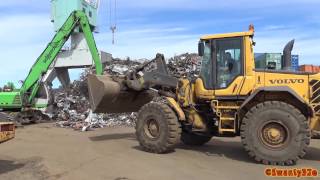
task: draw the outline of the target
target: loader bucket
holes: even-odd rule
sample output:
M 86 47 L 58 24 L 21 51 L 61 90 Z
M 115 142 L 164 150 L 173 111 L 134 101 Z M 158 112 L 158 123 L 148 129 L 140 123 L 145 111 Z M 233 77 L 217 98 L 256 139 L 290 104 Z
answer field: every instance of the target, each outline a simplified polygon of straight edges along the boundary
M 153 91 L 140 91 L 142 92 L 125 90 L 124 89 L 121 84 L 121 82 L 117 82 L 113 80 L 110 76 L 104 75 L 88 75 L 88 82 L 89 98 L 91 107 L 94 113 L 115 113 L 132 112 L 136 112 L 145 104 L 149 102 L 153 99 L 154 95 Z

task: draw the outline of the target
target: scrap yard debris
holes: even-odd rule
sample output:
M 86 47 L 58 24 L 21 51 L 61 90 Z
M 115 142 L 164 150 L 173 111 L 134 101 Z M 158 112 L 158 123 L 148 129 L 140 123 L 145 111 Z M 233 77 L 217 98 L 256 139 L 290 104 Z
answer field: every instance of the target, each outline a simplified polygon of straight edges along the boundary
M 79 80 L 74 81 L 71 85 L 69 89 L 65 90 L 63 89 L 59 89 L 54 91 L 54 102 L 55 102 L 52 114 L 53 114 L 53 120 L 57 121 L 56 124 L 58 127 L 71 128 L 75 130 L 79 130 L 86 131 L 91 129 L 115 126 L 134 126 L 136 116 L 134 113 L 110 114 L 96 114 L 91 111 L 89 102 L 88 97 L 87 85 L 86 84 L 87 74 L 91 71 L 85 70 L 81 75 Z
M 52 119 L 56 121 L 56 126 L 66 128 L 71 128 L 75 130 L 87 131 L 95 128 L 99 128 L 117 126 L 134 126 L 137 118 L 136 113 L 105 114 L 96 114 L 91 111 L 88 98 L 88 90 L 86 81 L 87 79 L 87 75 L 93 71 L 86 69 L 80 76 L 79 80 L 74 81 L 71 85 L 69 89 L 65 90 L 61 88 L 53 91 L 54 95 L 54 101 L 55 103 L 52 114 Z M 187 53 L 171 58 L 167 61 L 169 73 L 176 77 L 187 76 L 192 76 L 196 75 L 198 71 L 199 57 L 195 54 L 190 54 Z M 143 63 L 149 60 L 146 59 L 132 60 L 129 58 L 122 60 L 117 58 L 107 63 L 104 73 L 111 75 L 124 75 L 129 71 L 133 70 Z
M 114 75 L 123 75 L 127 72 L 136 68 L 144 62 L 149 60 L 144 59 L 136 60 L 130 60 L 130 58 L 126 58 L 125 60 L 122 60 L 118 58 L 115 59 L 114 58 L 111 62 L 107 62 L 106 68 L 105 68 L 104 72 L 105 74 Z
M 184 54 L 183 54 L 176 56 L 173 57 L 168 60 L 168 69 L 170 73 L 174 76 L 178 78 L 183 77 L 187 77 L 194 76 L 199 74 L 200 58 L 197 53 L 188 54 L 190 53 L 186 53 Z

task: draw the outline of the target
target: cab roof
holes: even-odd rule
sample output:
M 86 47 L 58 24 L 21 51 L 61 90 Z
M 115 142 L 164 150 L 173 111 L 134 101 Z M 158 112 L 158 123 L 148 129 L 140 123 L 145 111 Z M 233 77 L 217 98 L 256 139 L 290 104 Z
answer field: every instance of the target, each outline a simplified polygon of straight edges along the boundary
M 205 35 L 203 36 L 199 39 L 204 40 L 217 39 L 222 38 L 237 37 L 248 36 L 252 36 L 254 35 L 254 31 L 248 31 L 246 32 L 239 32 L 227 33 L 221 34 Z

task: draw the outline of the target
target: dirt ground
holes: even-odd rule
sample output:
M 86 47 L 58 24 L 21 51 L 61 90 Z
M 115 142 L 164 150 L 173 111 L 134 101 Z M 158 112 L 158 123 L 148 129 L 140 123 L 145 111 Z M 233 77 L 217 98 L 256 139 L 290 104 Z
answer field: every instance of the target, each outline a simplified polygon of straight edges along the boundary
M 17 130 L 17 134 L 15 139 L 0 145 L 0 179 L 10 180 L 11 179 L 17 180 L 52 179 L 65 179 L 69 180 L 76 179 L 130 180 L 169 180 L 173 179 L 190 180 L 235 179 L 272 179 L 264 175 L 264 171 L 268 166 L 257 164 L 249 158 L 242 148 L 239 138 L 213 138 L 211 142 L 204 146 L 200 147 L 191 147 L 180 144 L 178 148 L 172 153 L 160 155 L 143 152 L 136 141 L 133 128 L 124 128 L 124 127 L 100 129 L 88 132 L 77 132 L 70 129 L 57 128 L 52 124 L 39 124 L 22 128 Z M 299 161 L 295 167 L 311 167 L 320 170 L 320 140 L 313 140 L 305 159 Z

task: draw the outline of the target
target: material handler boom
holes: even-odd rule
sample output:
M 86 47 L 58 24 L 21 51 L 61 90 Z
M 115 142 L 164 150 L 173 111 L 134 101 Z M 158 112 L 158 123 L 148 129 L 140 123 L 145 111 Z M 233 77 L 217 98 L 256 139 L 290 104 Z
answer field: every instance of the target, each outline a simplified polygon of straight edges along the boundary
M 101 75 L 103 70 L 102 65 L 100 58 L 88 19 L 85 13 L 81 11 L 73 11 L 63 25 L 57 32 L 50 43 L 49 43 L 45 49 L 35 62 L 26 78 L 23 83 L 21 89 L 8 91 L 4 92 L 0 92 L 0 109 L 5 110 L 13 110 L 20 111 L 26 108 L 37 108 L 46 107 L 48 104 L 37 104 L 34 99 L 39 95 L 39 91 L 42 85 L 42 79 L 47 72 L 50 66 L 55 60 L 65 43 L 69 38 L 73 31 L 79 26 L 79 30 L 83 33 L 86 40 L 94 62 L 96 69 L 96 74 Z

